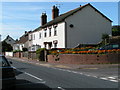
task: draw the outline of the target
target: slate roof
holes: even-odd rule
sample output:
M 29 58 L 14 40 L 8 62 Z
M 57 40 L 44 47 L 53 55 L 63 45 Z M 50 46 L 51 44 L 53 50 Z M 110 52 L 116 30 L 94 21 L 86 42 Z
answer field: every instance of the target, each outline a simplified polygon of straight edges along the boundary
M 9 38 L 15 42 L 15 40 L 11 37 L 9 35 L 2 41 L 5 41 L 9 39 Z
M 89 3 L 85 5 L 77 8 L 73 10 L 67 12 L 63 14 L 62 14 L 49 22 L 44 25 L 41 26 L 37 28 L 32 32 L 34 32 L 46 27 L 56 24 L 63 21 L 68 17 L 72 15 L 78 11 L 83 9 L 83 8 L 87 6 L 91 6 L 93 9 L 99 13 L 105 18 L 109 21 L 112 22 L 111 20 L 104 15 L 94 7 Z
M 32 31 L 30 31 L 28 32 L 22 36 L 21 35 L 20 40 L 16 41 L 15 45 L 16 44 L 23 44 L 27 42 L 28 40 L 28 34 Z

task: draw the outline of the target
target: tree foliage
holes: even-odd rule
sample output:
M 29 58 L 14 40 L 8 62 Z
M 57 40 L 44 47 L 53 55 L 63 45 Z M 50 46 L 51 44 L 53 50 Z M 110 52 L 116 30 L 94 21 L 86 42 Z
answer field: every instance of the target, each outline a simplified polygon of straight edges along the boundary
M 109 38 L 109 35 L 105 33 L 106 34 L 102 34 L 102 39 L 104 40 Z
M 23 48 L 24 53 L 25 51 L 29 51 L 28 50 L 27 48 Z
M 112 36 L 120 36 L 120 26 L 113 26 L 112 29 Z
M 9 44 L 4 41 L 2 43 L 2 52 L 12 51 L 13 49 L 13 47 Z
M 37 56 L 39 60 L 40 61 L 44 61 L 44 52 L 45 48 L 39 48 L 36 52 Z

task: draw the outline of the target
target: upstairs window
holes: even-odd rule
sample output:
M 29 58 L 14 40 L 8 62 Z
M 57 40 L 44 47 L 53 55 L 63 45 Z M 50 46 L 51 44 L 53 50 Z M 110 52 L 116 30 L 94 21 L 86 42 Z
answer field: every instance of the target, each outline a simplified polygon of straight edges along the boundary
M 39 39 L 41 39 L 41 33 L 39 33 Z
M 29 40 L 32 40 L 32 33 L 29 37 Z
M 33 40 L 35 40 L 35 33 L 33 36 Z
M 47 33 L 45 29 L 44 33 L 44 37 L 47 37 Z
M 57 30 L 55 26 L 54 29 L 54 36 L 57 36 Z
M 49 37 L 51 37 L 51 28 L 49 28 Z
M 35 39 L 35 33 L 34 35 L 34 41 Z

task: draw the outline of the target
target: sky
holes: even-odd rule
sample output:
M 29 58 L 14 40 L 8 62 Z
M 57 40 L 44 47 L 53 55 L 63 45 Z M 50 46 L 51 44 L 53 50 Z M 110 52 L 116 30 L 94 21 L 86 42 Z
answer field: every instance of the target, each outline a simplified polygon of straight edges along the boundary
M 35 0 L 37 2 L 32 2 L 32 0 L 29 2 L 25 0 L 23 0 L 27 2 L 15 2 L 14 0 L 10 2 L 9 2 L 6 0 L 5 1 L 0 3 L 0 5 L 2 5 L 0 12 L 1 16 L 0 17 L 0 34 L 2 35 L 2 39 L 6 38 L 7 35 L 10 35 L 14 40 L 19 39 L 19 37 L 23 35 L 25 31 L 28 31 L 33 30 L 40 26 L 41 25 L 41 21 L 40 18 L 42 13 L 45 12 L 46 12 L 47 16 L 47 21 L 53 20 L 52 19 L 52 7 L 53 5 L 57 5 L 59 9 L 60 13 L 61 14 L 62 14 L 73 9 L 77 8 L 81 5 L 86 5 L 84 4 L 90 3 L 97 9 L 110 19 L 113 21 L 112 24 L 113 25 L 118 25 L 118 2 L 69 2 L 71 1 L 67 2 L 38 2 Z

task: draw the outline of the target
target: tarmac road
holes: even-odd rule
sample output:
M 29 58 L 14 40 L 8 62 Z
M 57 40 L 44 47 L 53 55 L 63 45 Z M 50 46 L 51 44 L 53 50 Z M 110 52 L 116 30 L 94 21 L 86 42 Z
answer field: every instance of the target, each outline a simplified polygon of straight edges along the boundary
M 11 65 L 15 68 L 17 81 L 16 82 L 16 88 L 18 89 L 22 88 L 23 89 L 34 89 L 34 90 L 42 88 L 46 88 L 50 90 L 51 89 L 65 90 L 72 89 L 70 90 L 78 89 L 80 90 L 85 89 L 83 90 L 94 89 L 92 88 L 99 90 L 97 89 L 112 90 L 117 90 L 118 86 L 118 82 L 109 81 L 109 80 L 102 79 L 95 77 L 91 77 L 90 75 L 86 75 L 81 72 L 77 72 L 67 69 L 62 69 L 53 67 L 49 67 L 27 63 L 26 62 L 22 62 L 18 60 L 8 59 L 10 60 L 14 63 Z

